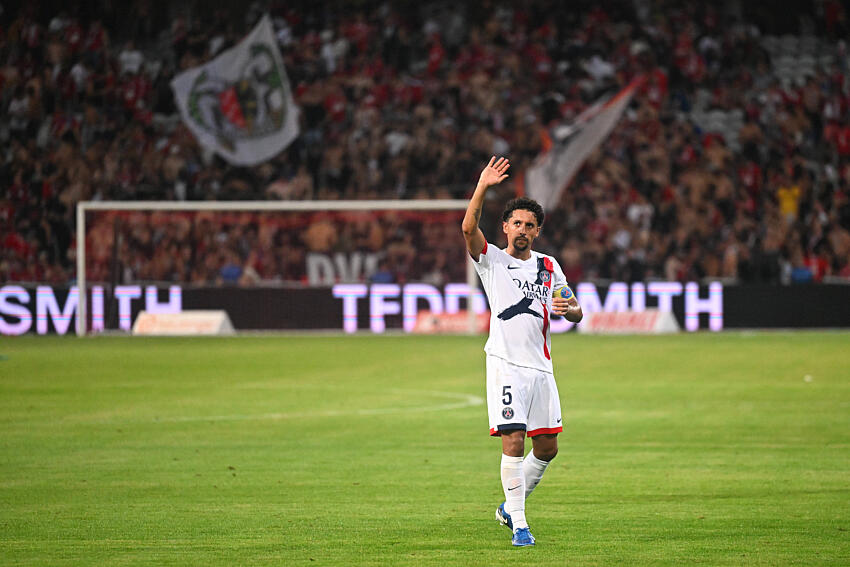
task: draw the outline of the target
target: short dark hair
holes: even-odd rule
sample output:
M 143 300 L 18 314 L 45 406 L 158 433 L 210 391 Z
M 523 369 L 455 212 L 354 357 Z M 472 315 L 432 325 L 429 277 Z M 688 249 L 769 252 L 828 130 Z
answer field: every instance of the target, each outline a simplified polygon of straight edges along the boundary
M 535 215 L 538 226 L 542 226 L 544 221 L 545 215 L 542 207 L 539 203 L 532 199 L 527 197 L 519 197 L 508 201 L 502 215 L 503 222 L 507 222 L 510 218 L 514 210 L 527 210 Z

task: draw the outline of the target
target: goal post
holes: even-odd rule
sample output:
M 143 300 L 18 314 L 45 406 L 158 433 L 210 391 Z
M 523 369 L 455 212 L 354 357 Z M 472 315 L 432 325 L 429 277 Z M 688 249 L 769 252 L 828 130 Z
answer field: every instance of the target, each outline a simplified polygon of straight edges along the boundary
M 408 201 L 390 200 L 290 201 L 218 201 L 198 202 L 176 201 L 82 201 L 77 204 L 76 217 L 77 223 L 76 254 L 77 300 L 76 334 L 83 337 L 88 331 L 88 294 L 86 246 L 87 238 L 87 212 L 140 212 L 145 213 L 162 212 L 191 213 L 214 212 L 249 213 L 272 213 L 276 212 L 293 213 L 303 212 L 309 214 L 320 212 L 338 213 L 355 212 L 388 214 L 410 212 L 464 211 L 468 205 L 467 200 L 444 199 L 440 200 L 414 200 Z M 468 331 L 473 332 L 477 325 L 476 314 L 471 307 L 476 299 L 477 278 L 472 260 L 464 249 L 467 296 Z M 457 228 L 459 248 L 463 246 L 459 223 Z

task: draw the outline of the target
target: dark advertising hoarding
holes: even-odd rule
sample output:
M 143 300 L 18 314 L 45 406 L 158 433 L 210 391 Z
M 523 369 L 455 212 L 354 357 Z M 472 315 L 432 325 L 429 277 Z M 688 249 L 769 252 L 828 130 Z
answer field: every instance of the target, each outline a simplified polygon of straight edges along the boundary
M 418 312 L 424 310 L 434 313 L 454 313 L 467 308 L 468 288 L 466 283 L 450 283 L 439 287 L 422 283 L 402 284 L 340 284 L 330 287 L 268 288 L 213 287 L 201 288 L 182 288 L 178 286 L 116 286 L 114 290 L 96 285 L 89 290 L 89 330 L 95 332 L 106 330 L 129 330 L 140 310 L 163 313 L 199 309 L 221 309 L 227 311 L 236 330 L 326 330 L 383 332 L 387 330 L 412 330 Z M 651 308 L 673 312 L 680 326 L 687 331 L 747 328 L 809 328 L 850 327 L 850 285 L 770 286 L 725 286 L 717 282 L 709 284 L 670 282 L 625 283 L 616 282 L 605 286 L 588 283 L 576 285 L 576 292 L 586 314 L 595 311 L 640 311 Z M 6 335 L 64 333 L 74 332 L 78 298 L 76 287 L 26 286 L 9 284 L 0 287 L 0 334 Z M 488 309 L 482 291 L 475 289 L 472 309 L 478 313 Z M 552 323 L 553 333 L 569 331 L 574 325 L 555 318 Z

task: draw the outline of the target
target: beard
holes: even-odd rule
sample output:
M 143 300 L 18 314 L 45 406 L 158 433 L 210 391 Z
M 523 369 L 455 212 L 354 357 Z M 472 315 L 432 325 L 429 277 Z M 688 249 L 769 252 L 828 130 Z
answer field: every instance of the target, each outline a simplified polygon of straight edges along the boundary
M 524 237 L 518 237 L 514 239 L 513 244 L 514 249 L 519 250 L 524 250 L 529 247 L 529 240 Z

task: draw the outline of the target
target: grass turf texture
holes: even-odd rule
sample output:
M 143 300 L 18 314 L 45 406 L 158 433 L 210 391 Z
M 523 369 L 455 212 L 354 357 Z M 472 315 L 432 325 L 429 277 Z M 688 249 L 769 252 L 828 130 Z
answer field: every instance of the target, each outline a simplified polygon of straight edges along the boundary
M 4 565 L 670 565 L 847 565 L 850 561 L 850 339 L 847 333 L 732 333 L 647 337 L 556 336 L 553 348 L 566 426 L 560 453 L 526 506 L 537 547 L 511 549 L 508 531 L 492 518 L 501 497 L 498 441 L 487 437 L 486 406 L 463 404 L 464 397 L 484 395 L 483 337 L 243 337 L 222 339 L 58 338 L 32 337 L 2 340 L 0 367 L 0 562 Z

